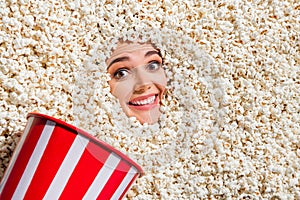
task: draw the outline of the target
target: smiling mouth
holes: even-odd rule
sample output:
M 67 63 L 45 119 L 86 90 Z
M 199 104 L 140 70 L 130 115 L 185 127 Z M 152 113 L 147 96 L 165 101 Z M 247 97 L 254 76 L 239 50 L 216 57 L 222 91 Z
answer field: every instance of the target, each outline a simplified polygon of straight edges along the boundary
M 127 103 L 130 105 L 133 106 L 141 106 L 152 105 L 157 102 L 158 96 L 158 94 L 154 94 L 156 95 L 151 95 L 147 97 L 143 98 L 142 96 L 142 98 L 138 98 L 134 99 Z

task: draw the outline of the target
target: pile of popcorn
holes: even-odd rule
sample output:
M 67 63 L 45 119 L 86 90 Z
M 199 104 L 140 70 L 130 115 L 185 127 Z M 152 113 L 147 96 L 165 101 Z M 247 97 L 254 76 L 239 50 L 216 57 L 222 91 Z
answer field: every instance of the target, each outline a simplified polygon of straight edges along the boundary
M 79 127 L 123 152 L 138 163 L 145 170 L 145 175 L 138 179 L 123 199 L 300 199 L 300 7 L 300 2 L 291 0 L 253 1 L 222 0 L 218 1 L 187 1 L 181 2 L 170 0 L 159 1 L 99 0 L 66 1 L 8 0 L 0 4 L 0 146 L 0 179 L 2 177 L 26 123 L 26 115 L 33 111 L 53 116 Z M 168 79 L 168 92 L 162 106 L 162 115 L 159 122 L 153 125 L 141 124 L 134 118 L 128 118 L 123 112 L 118 102 L 110 93 L 105 60 L 111 53 L 119 39 L 150 41 L 161 50 Z

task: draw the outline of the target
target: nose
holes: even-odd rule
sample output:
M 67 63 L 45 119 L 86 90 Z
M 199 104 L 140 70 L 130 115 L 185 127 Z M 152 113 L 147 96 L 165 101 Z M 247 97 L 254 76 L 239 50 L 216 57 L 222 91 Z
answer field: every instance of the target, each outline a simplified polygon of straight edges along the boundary
M 151 84 L 146 84 L 148 85 L 141 85 L 137 87 L 134 89 L 134 93 L 139 94 L 145 93 L 146 91 L 151 89 L 152 85 L 151 87 Z
M 134 92 L 138 94 L 144 93 L 146 91 L 150 89 L 151 89 L 151 88 L 153 84 L 152 82 L 147 75 L 148 74 L 146 74 L 142 72 L 137 70 L 136 73 L 135 81 Z

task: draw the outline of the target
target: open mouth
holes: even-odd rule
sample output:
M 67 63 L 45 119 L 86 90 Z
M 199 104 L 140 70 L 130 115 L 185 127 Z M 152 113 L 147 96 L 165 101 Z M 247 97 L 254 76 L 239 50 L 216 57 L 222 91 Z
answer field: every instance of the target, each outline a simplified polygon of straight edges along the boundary
M 152 109 L 158 106 L 159 106 L 159 99 L 158 94 L 149 94 L 151 95 L 147 95 L 139 97 L 133 99 L 128 102 L 128 106 L 132 109 L 137 110 L 147 111 Z
M 153 104 L 157 98 L 158 95 L 156 93 L 155 95 L 151 95 L 143 98 L 144 97 L 140 98 L 137 98 L 132 100 L 127 103 L 130 105 L 137 106 L 141 106 L 151 104 Z

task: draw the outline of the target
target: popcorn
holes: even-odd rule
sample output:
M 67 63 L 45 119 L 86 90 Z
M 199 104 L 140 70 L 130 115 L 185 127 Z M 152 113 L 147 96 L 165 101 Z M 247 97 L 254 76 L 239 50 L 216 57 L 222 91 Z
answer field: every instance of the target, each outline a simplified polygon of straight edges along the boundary
M 19 137 L 15 132 L 22 131 L 26 123 L 26 113 L 33 111 L 48 114 L 80 127 L 125 153 L 142 165 L 146 175 L 140 178 L 124 199 L 244 199 L 299 199 L 299 129 L 299 60 L 299 5 L 292 1 L 252 2 L 248 1 L 188 2 L 181 3 L 171 0 L 162 2 L 156 1 L 123 2 L 119 1 L 96 1 L 88 0 L 72 2 L 48 1 L 39 2 L 17 1 L 10 0 L 0 5 L 0 10 L 3 16 L 0 32 L 0 146 L 1 164 L 0 177 L 2 177 Z M 119 38 L 146 41 L 150 40 L 160 49 L 164 59 L 164 67 L 169 80 L 169 90 L 162 107 L 163 113 L 158 124 L 153 125 L 141 124 L 134 118 L 127 118 L 116 99 L 110 93 L 105 60 L 116 46 Z

